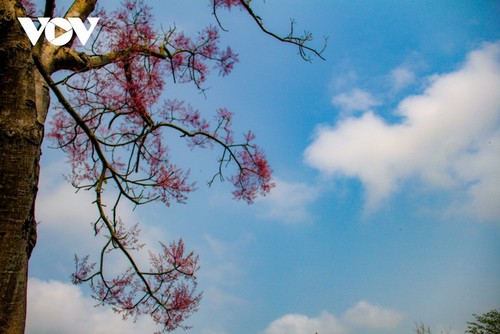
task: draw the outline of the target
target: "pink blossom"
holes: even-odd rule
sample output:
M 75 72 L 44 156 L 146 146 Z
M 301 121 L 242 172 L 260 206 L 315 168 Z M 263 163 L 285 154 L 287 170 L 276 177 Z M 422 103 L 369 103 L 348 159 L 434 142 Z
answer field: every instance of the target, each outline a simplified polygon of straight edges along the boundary
M 20 0 L 21 4 L 24 8 L 28 16 L 35 16 L 36 12 L 36 5 L 30 0 Z
M 215 4 L 216 7 L 221 7 L 229 10 L 233 7 L 238 7 L 242 6 L 241 1 L 243 0 L 213 0 Z

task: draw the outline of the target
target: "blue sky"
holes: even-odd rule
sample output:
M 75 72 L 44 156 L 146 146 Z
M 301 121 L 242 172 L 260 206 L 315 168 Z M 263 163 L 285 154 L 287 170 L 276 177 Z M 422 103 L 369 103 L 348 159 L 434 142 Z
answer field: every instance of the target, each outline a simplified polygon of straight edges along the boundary
M 461 334 L 472 316 L 500 307 L 500 52 L 499 1 L 252 1 L 256 11 L 273 31 L 287 33 L 290 18 L 295 18 L 297 31 L 313 31 L 316 45 L 322 47 L 322 36 L 329 36 L 325 59 L 304 63 L 293 48 L 262 35 L 247 17 L 236 10 L 219 16 L 227 32 L 222 39 L 240 54 L 240 62 L 228 78 L 210 77 L 206 99 L 191 88 L 167 85 L 166 96 L 184 97 L 202 110 L 212 111 L 223 105 L 235 113 L 234 124 L 239 131 L 254 130 L 274 169 L 277 187 L 271 195 L 250 206 L 232 201 L 228 184 L 205 185 L 215 167 L 216 152 L 187 150 L 178 144 L 172 147 L 174 159 L 191 168 L 191 175 L 198 180 L 199 188 L 186 205 L 173 205 L 169 208 L 156 204 L 134 210 L 124 206 L 123 218 L 142 224 L 145 241 L 154 248 L 158 239 L 168 242 L 183 237 L 187 247 L 201 254 L 200 287 L 205 293 L 198 312 L 189 319 L 194 334 L 274 334 L 317 333 L 344 334 L 412 333 L 416 322 L 424 321 L 437 333 L 444 329 Z M 155 327 L 145 318 L 134 324 L 122 321 L 109 310 L 95 307 L 86 290 L 70 284 L 73 254 L 92 253 L 93 238 L 90 223 L 96 214 L 90 193 L 75 193 L 61 175 L 69 171 L 63 155 L 50 148 L 46 141 L 42 163 L 41 185 L 38 200 L 39 242 L 31 260 L 27 333 L 151 333 Z M 206 1 L 151 1 L 159 23 L 176 26 L 192 33 L 214 22 Z

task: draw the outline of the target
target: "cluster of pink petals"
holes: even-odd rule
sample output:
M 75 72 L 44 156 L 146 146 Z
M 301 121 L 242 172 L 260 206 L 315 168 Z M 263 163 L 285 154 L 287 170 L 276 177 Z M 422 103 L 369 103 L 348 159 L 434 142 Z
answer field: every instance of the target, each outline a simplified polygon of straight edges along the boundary
M 125 272 L 108 279 L 103 271 L 95 271 L 96 263 L 88 263 L 88 257 L 81 258 L 75 257 L 76 269 L 72 277 L 73 284 L 79 284 L 90 281 L 93 297 L 101 303 L 111 305 L 114 311 L 122 315 L 124 319 L 131 317 L 135 320 L 142 314 L 149 314 L 154 321 L 162 326 L 161 332 L 172 331 L 178 328 L 188 329 L 190 327 L 183 325 L 184 320 L 196 311 L 202 294 L 196 293 L 197 281 L 195 274 L 198 269 L 198 257 L 191 252 L 186 254 L 182 238 L 177 243 L 173 242 L 169 245 L 161 244 L 162 251 L 158 255 L 150 253 L 150 259 L 151 269 L 138 276 L 132 267 L 128 268 Z M 145 288 L 144 281 L 146 281 L 149 291 Z
M 276 186 L 272 179 L 272 171 L 264 154 L 260 148 L 254 145 L 239 151 L 237 153 L 240 164 L 241 172 L 232 176 L 230 180 L 235 187 L 233 194 L 236 199 L 240 199 L 245 201 L 248 203 L 252 203 L 258 195 L 264 196 L 269 193 L 272 188 Z
M 238 7 L 242 6 L 241 0 L 213 0 L 216 7 L 221 8 L 227 9 L 229 10 L 234 7 Z

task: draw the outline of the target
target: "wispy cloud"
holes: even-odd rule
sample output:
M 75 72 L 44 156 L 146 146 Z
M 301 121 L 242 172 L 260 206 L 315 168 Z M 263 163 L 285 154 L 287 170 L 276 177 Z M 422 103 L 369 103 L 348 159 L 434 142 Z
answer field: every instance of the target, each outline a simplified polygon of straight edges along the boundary
M 292 182 L 276 179 L 276 186 L 268 196 L 258 199 L 258 203 L 263 207 L 260 214 L 260 218 L 275 220 L 287 223 L 300 223 L 313 221 L 314 217 L 307 207 L 319 196 L 320 188 L 303 183 L 297 182 Z
M 347 310 L 340 318 L 328 312 L 324 311 L 317 317 L 311 317 L 301 314 L 289 314 L 281 317 L 272 322 L 261 334 L 292 334 L 315 333 L 344 334 L 355 333 L 357 329 L 378 330 L 391 329 L 395 328 L 402 322 L 404 318 L 403 314 L 397 311 L 380 307 L 369 303 L 365 301 L 361 301 L 353 307 Z
M 305 152 L 305 159 L 308 164 L 329 175 L 341 175 L 358 178 L 364 183 L 367 191 L 367 206 L 372 209 L 399 189 L 402 180 L 417 178 L 432 188 L 462 191 L 467 199 L 469 212 L 473 212 L 477 217 L 488 219 L 500 216 L 500 208 L 494 199 L 500 198 L 500 89 L 500 43 L 486 45 L 480 49 L 470 53 L 465 64 L 455 72 L 430 77 L 428 86 L 422 94 L 408 97 L 402 100 L 397 109 L 397 114 L 404 120 L 393 125 L 369 110 L 359 117 L 351 117 L 338 122 L 335 126 L 321 126 L 317 128 L 313 142 Z
M 208 248 L 208 252 L 204 252 L 205 256 L 202 258 L 202 262 L 206 260 L 211 262 L 209 266 L 202 266 L 202 274 L 206 276 L 210 280 L 212 284 L 223 287 L 232 286 L 242 278 L 243 270 L 239 262 L 238 256 L 241 252 L 241 248 L 247 245 L 251 240 L 251 236 L 244 234 L 235 240 L 227 241 L 220 240 L 209 234 L 205 234 L 203 238 Z
M 416 76 L 414 72 L 410 68 L 403 66 L 399 66 L 391 71 L 390 76 L 391 83 L 394 91 L 399 91 L 405 88 L 411 84 L 416 80 Z
M 389 86 L 390 93 L 398 93 L 413 85 L 418 82 L 418 77 L 417 73 L 421 70 L 425 69 L 427 66 L 426 62 L 422 59 L 421 55 L 417 53 L 410 53 L 406 58 L 400 65 L 395 68 L 391 70 L 387 78 Z
M 379 104 L 380 103 L 372 94 L 368 92 L 358 88 L 353 88 L 350 92 L 346 93 L 342 93 L 337 95 L 333 97 L 332 102 L 333 105 L 340 108 L 343 113 L 351 113 L 361 111 L 366 111 Z

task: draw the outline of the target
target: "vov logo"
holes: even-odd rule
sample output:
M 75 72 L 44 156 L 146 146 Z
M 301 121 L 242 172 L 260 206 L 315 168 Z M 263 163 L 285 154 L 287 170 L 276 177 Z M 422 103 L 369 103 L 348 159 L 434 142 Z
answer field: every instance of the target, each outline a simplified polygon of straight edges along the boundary
M 44 31 L 47 40 L 52 44 L 57 46 L 61 46 L 69 42 L 73 36 L 73 31 L 75 32 L 82 45 L 86 44 L 97 24 L 100 18 L 95 17 L 89 17 L 90 26 L 88 30 L 80 18 L 59 18 L 39 17 L 38 19 L 40 26 L 38 30 L 31 18 L 27 17 L 18 17 L 18 19 L 33 45 L 35 45 Z M 56 26 L 65 31 L 65 32 L 57 37 L 55 35 Z

